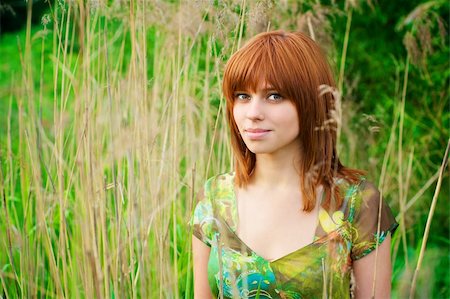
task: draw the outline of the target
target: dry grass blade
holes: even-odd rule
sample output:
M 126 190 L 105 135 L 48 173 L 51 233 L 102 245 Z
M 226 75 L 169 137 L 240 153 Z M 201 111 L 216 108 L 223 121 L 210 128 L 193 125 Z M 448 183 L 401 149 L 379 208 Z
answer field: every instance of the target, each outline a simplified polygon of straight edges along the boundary
M 407 55 L 406 59 L 404 76 L 403 81 L 403 86 L 402 90 L 399 126 L 398 147 L 398 170 L 399 194 L 400 210 L 403 211 L 405 210 L 405 203 L 404 190 L 403 181 L 404 183 L 403 174 L 403 138 L 404 120 L 405 110 L 406 94 L 408 83 L 409 69 L 410 55 Z M 407 242 L 405 221 L 403 213 L 400 222 L 403 248 L 404 252 L 407 252 Z M 405 255 L 405 264 L 406 268 L 409 268 L 409 264 L 408 255 Z
M 410 299 L 414 298 L 417 279 L 421 266 L 425 251 L 426 245 L 428 238 L 430 230 L 431 223 L 436 206 L 437 200 L 440 190 L 442 182 L 444 171 L 448 163 L 449 156 L 450 142 L 449 138 L 447 145 L 444 155 L 442 163 L 440 167 L 439 176 L 435 191 L 432 202 L 429 212 L 425 229 L 422 241 L 421 249 L 419 255 L 417 265 L 414 274 L 411 286 L 409 297 Z
M 417 200 L 421 198 L 422 196 L 428 189 L 439 177 L 439 171 L 440 173 L 439 169 L 422 187 L 408 202 L 405 207 L 404 211 L 402 211 L 396 216 L 396 220 L 399 221 L 400 218 L 402 213 L 406 213 L 417 201 Z

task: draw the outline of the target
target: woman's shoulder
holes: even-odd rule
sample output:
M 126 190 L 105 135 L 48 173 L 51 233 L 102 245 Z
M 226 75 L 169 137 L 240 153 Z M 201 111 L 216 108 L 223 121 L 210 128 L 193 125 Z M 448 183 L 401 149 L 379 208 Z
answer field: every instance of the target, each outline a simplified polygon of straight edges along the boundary
M 205 190 L 204 194 L 208 201 L 214 214 L 219 221 L 225 220 L 231 227 L 234 227 L 237 217 L 236 203 L 235 199 L 234 184 L 234 172 L 227 172 L 225 173 L 221 173 L 213 176 L 208 179 L 205 184 L 204 189 Z
M 347 186 L 344 195 L 348 205 L 348 214 L 350 222 L 352 223 L 356 221 L 360 218 L 375 217 L 378 213 L 379 208 L 382 207 L 384 208 L 389 206 L 380 190 L 373 181 L 364 176 L 361 176 L 358 182 L 351 183 L 347 182 Z
M 210 177 L 209 177 L 207 181 L 216 180 L 220 181 L 221 180 L 233 179 L 235 175 L 235 172 L 233 171 L 227 171 L 229 172 L 224 172 L 214 175 Z
M 233 188 L 234 178 L 235 172 L 233 171 L 231 172 L 226 172 L 217 174 L 208 178 L 205 183 L 204 186 L 204 190 L 208 193 L 212 192 L 216 192 L 225 189 L 231 189 Z
M 366 176 L 359 175 L 357 179 L 352 178 L 352 179 L 347 178 L 343 177 L 335 177 L 334 179 L 334 183 L 338 189 L 340 193 L 346 200 L 355 199 L 360 192 L 365 188 L 368 186 L 373 185 L 370 181 L 367 180 Z
M 351 256 L 354 261 L 363 257 L 376 248 L 377 244 L 381 244 L 388 234 L 393 234 L 398 226 L 389 204 L 388 200 L 384 197 L 382 188 L 377 187 L 372 181 L 365 179 L 359 183 L 351 202 L 350 221 L 352 227 L 353 243 Z
M 198 197 L 197 195 L 198 200 L 194 209 L 193 215 L 189 223 L 193 228 L 193 234 L 199 239 L 203 241 L 206 245 L 211 246 L 214 242 L 214 236 L 220 226 L 221 221 L 221 217 L 225 214 L 223 210 L 227 201 L 229 190 L 230 189 L 227 185 L 232 182 L 233 173 L 221 173 L 208 178 L 204 183 L 203 187 L 200 191 Z
M 360 176 L 360 180 L 357 182 L 349 184 L 349 192 L 351 192 L 353 200 L 355 200 L 357 205 L 366 204 L 370 201 L 373 201 L 380 197 L 380 192 L 378 188 L 373 181 L 364 176 Z
M 334 178 L 334 183 L 338 186 L 341 191 L 345 191 L 346 193 L 357 194 L 364 194 L 369 192 L 371 193 L 379 191 L 374 182 L 369 179 L 366 175 L 359 175 L 356 177 L 351 179 L 347 178 L 341 177 Z
M 334 183 L 337 188 L 342 199 L 342 203 L 339 207 L 339 209 L 345 216 L 351 223 L 355 215 L 361 207 L 361 205 L 366 198 L 368 193 L 373 193 L 377 191 L 377 189 L 373 183 L 366 178 L 368 177 L 360 175 L 357 179 L 350 179 L 342 177 L 338 177 L 334 178 Z

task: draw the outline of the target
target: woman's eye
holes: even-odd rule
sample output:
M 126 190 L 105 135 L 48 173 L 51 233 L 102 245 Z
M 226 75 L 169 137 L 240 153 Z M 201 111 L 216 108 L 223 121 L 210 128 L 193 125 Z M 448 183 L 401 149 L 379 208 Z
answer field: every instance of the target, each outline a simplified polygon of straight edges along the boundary
M 235 98 L 240 101 L 244 101 L 250 98 L 249 97 L 247 94 L 237 94 L 236 93 Z
M 280 101 L 284 98 L 279 94 L 277 93 L 273 93 L 269 95 L 268 99 L 272 101 Z

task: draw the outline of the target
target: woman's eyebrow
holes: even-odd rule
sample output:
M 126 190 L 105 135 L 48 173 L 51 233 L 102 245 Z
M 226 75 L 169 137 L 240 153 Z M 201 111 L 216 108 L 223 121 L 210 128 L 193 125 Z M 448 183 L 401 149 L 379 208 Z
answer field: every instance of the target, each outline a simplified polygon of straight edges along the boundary
M 278 90 L 274 87 L 272 86 L 269 86 L 262 88 L 260 91 L 264 93 L 271 91 L 276 91 Z M 232 93 L 236 94 L 239 93 L 246 93 L 253 92 L 255 91 L 243 90 L 236 90 Z

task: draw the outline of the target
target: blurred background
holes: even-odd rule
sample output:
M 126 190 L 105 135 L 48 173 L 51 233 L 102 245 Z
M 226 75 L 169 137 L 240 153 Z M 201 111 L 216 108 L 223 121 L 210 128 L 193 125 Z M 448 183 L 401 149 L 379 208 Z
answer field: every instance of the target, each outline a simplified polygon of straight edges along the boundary
M 442 167 L 449 160 L 444 155 L 450 134 L 449 68 L 449 1 L 428 1 L 348 0 L 344 1 L 236 0 L 135 0 L 39 1 L 3 0 L 0 5 L 0 298 L 193 298 L 189 221 L 196 200 L 195 195 L 209 176 L 233 169 L 221 85 L 223 67 L 229 56 L 253 35 L 268 30 L 280 29 L 306 32 L 324 48 L 335 73 L 341 95 L 342 125 L 338 148 L 343 165 L 368 170 L 368 176 L 382 192 L 401 225 L 392 239 L 393 298 L 450 298 L 449 170 Z

